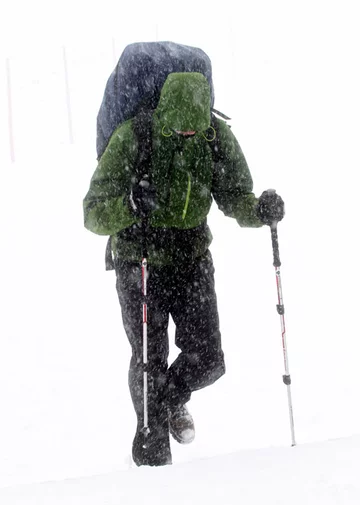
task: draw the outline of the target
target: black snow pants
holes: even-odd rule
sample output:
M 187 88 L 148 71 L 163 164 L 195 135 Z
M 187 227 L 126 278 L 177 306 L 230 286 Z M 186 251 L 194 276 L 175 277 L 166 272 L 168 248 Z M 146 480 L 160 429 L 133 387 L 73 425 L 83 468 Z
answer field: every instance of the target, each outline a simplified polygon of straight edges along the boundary
M 142 282 L 140 262 L 136 263 L 121 261 L 116 261 L 117 290 L 121 307 L 124 327 L 132 349 L 129 373 L 129 387 L 138 422 L 138 426 L 133 445 L 133 460 L 139 465 L 161 465 L 171 463 L 171 456 L 168 423 L 168 410 L 189 401 L 192 392 L 212 384 L 225 373 L 214 281 L 214 269 L 210 250 L 189 264 L 182 263 L 168 266 L 149 266 L 147 284 L 148 326 L 148 407 L 150 433 L 146 438 L 146 445 L 141 432 L 143 425 L 143 340 L 142 313 Z M 180 350 L 179 355 L 169 367 L 168 363 L 169 344 L 168 337 L 168 326 L 170 314 L 176 326 L 175 343 Z

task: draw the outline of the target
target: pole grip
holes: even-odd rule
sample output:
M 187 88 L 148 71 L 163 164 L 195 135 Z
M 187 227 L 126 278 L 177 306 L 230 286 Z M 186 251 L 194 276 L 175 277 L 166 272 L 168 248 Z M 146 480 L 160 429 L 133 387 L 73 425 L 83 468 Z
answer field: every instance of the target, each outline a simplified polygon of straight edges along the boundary
M 273 265 L 276 267 L 280 267 L 281 265 L 280 257 L 279 252 L 278 236 L 277 231 L 277 221 L 273 222 L 271 226 L 270 225 L 272 243 L 273 253 Z

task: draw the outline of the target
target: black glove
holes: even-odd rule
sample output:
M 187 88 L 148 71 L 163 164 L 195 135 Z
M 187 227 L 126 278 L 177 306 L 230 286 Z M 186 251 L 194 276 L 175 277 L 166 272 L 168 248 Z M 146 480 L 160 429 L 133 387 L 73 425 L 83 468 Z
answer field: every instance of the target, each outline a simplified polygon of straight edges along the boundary
M 130 194 L 128 199 L 129 201 L 129 207 L 133 215 L 140 218 L 144 218 L 148 217 L 152 210 L 156 209 L 156 192 L 155 188 L 149 181 L 145 176 L 142 180 L 132 185 Z
M 284 207 L 284 203 L 281 197 L 277 194 L 276 194 L 275 190 L 270 189 L 263 192 L 260 197 L 256 208 L 256 212 L 259 219 L 265 224 L 271 226 L 275 222 L 281 221 L 283 219 L 285 212 Z

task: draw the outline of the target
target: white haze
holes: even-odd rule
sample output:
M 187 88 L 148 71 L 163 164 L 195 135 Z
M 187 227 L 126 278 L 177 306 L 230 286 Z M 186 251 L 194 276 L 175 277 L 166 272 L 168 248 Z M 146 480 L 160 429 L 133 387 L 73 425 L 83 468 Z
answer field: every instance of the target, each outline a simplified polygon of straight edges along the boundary
M 202 47 L 212 58 L 217 109 L 227 113 L 250 166 L 257 196 L 266 188 L 276 188 L 286 202 L 286 218 L 279 225 L 280 254 L 297 443 L 303 445 L 360 434 L 359 376 L 359 219 L 358 200 L 360 85 L 358 58 L 359 39 L 356 1 L 311 1 L 238 2 L 236 12 L 233 3 L 223 2 L 217 8 L 208 2 L 151 2 L 124 6 L 120 2 L 80 3 L 11 2 L 1 20 L 0 129 L 1 136 L 0 259 L 0 468 L 2 487 L 127 470 L 135 419 L 127 387 L 127 372 L 130 350 L 122 326 L 113 273 L 105 273 L 103 258 L 106 239 L 88 233 L 82 225 L 82 200 L 96 165 L 95 121 L 107 77 L 125 45 L 134 41 L 167 40 Z M 166 477 L 186 463 L 200 479 L 202 472 L 198 459 L 219 456 L 217 468 L 221 468 L 223 455 L 238 451 L 267 449 L 275 461 L 287 461 L 282 451 L 291 445 L 286 390 L 282 382 L 283 367 L 280 326 L 269 229 L 242 230 L 214 206 L 209 221 L 214 237 L 213 252 L 224 351 L 227 359 L 227 374 L 210 388 L 194 394 L 190 406 L 196 422 L 197 438 L 190 447 L 173 446 L 174 467 L 162 471 Z M 6 60 L 10 63 L 15 161 L 10 161 Z M 64 54 L 68 70 L 74 144 L 70 144 L 64 72 Z M 147 471 L 135 469 L 138 488 Z M 343 446 L 359 447 L 356 436 Z M 240 467 L 245 467 L 245 456 L 238 455 Z M 326 461 L 326 448 L 320 457 Z M 241 502 L 241 494 L 233 502 Z

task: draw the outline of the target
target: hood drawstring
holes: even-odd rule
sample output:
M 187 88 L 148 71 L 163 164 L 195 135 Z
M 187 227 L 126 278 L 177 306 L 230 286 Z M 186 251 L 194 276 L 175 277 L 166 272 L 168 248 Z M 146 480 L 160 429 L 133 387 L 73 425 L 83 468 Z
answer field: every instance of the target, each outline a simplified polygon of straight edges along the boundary
M 170 129 L 169 132 L 171 133 L 165 133 L 165 131 L 166 125 L 164 125 L 162 129 L 162 135 L 165 137 L 170 137 L 174 134 L 173 133 Z
M 215 140 L 216 136 L 216 131 L 214 127 L 212 126 L 210 126 L 208 130 L 212 130 L 213 134 L 213 137 L 211 139 L 206 137 L 206 136 L 202 131 L 201 133 L 203 137 L 207 142 L 211 142 Z

